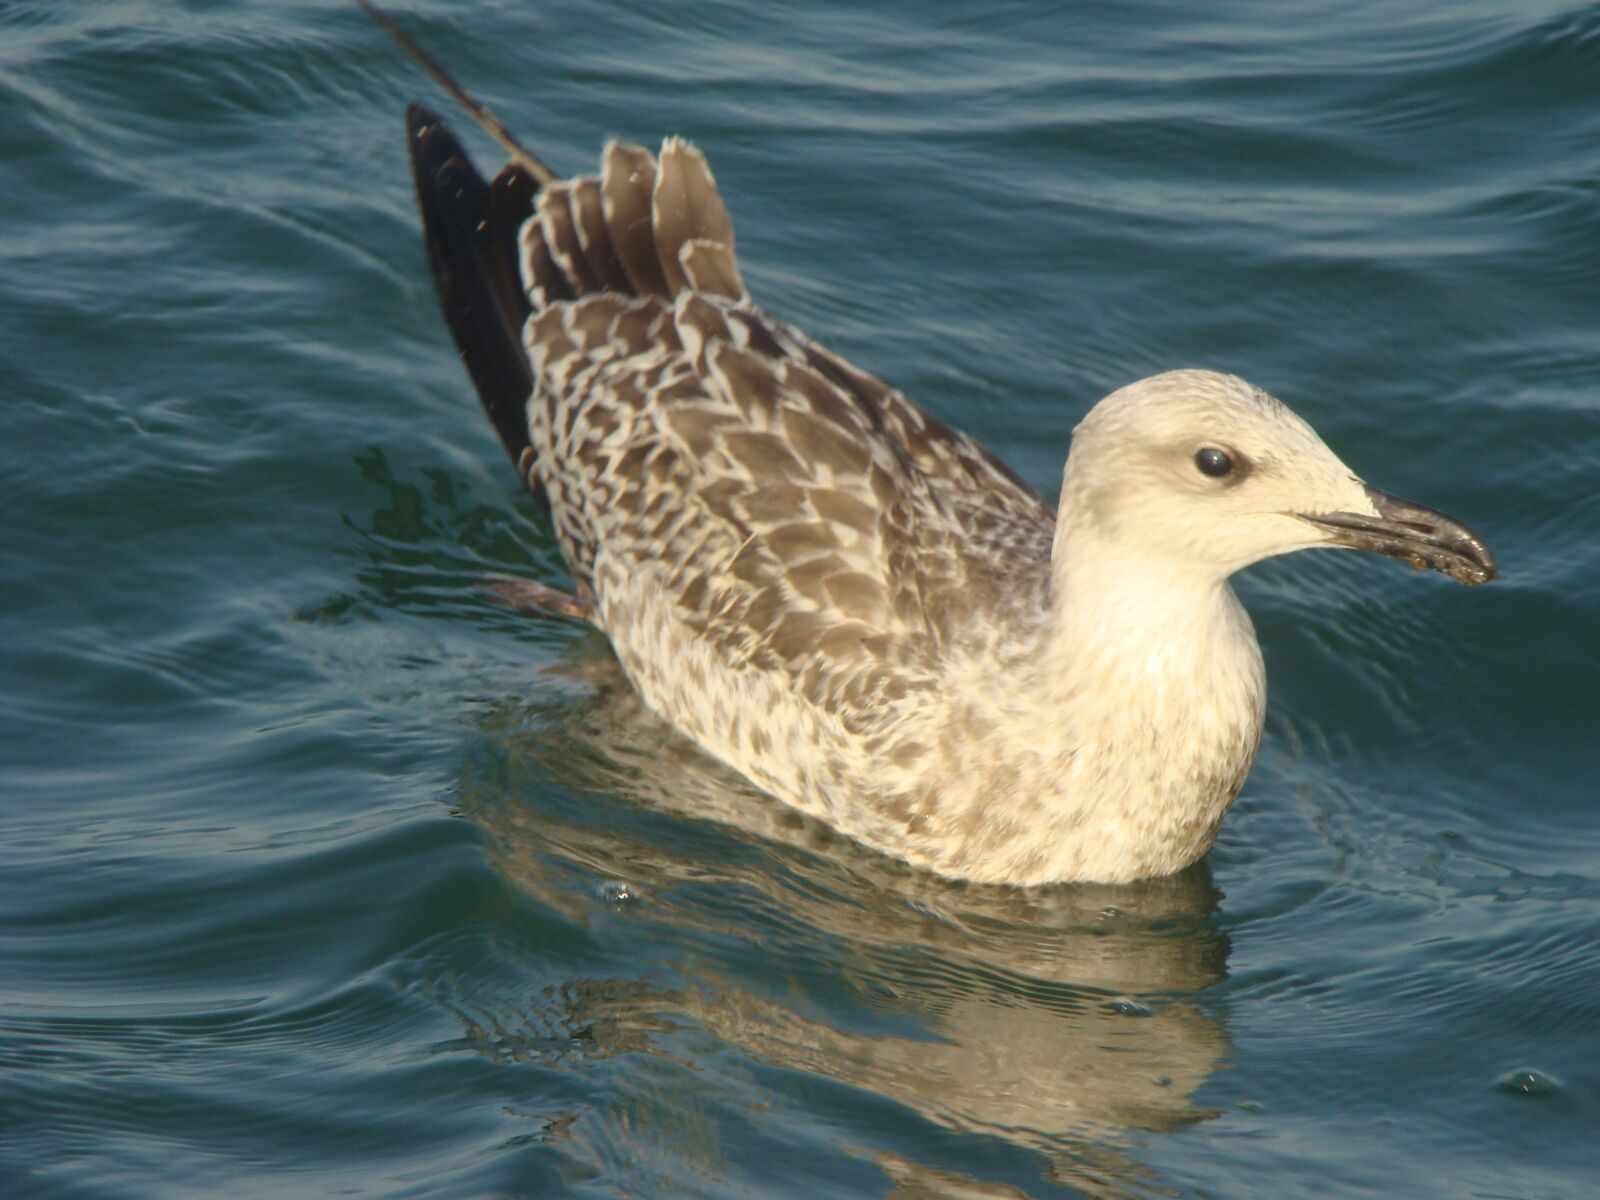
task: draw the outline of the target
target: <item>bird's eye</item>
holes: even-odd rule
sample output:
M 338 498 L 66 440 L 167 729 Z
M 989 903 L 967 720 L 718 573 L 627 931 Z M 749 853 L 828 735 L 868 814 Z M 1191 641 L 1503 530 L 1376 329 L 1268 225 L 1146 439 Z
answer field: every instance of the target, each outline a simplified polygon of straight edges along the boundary
M 1197 469 L 1204 475 L 1215 478 L 1225 477 L 1234 470 L 1234 462 L 1231 456 L 1225 452 L 1214 447 L 1205 447 L 1196 452 L 1194 459 Z

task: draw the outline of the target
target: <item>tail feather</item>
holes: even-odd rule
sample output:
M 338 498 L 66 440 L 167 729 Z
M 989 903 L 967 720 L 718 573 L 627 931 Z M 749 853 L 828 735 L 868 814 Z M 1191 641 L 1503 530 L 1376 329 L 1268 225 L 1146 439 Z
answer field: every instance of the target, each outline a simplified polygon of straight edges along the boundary
M 369 0 L 356 0 L 506 149 L 512 160 L 490 184 L 476 171 L 462 145 L 432 111 L 413 102 L 406 110 L 409 149 L 431 271 L 444 317 L 487 416 L 530 490 L 549 509 L 536 468 L 527 413 L 535 382 L 524 337 L 531 316 L 550 305 L 599 293 L 655 297 L 669 303 L 688 290 L 739 301 L 746 296 L 735 256 L 733 227 L 703 154 L 681 138 L 667 138 L 658 159 L 642 148 L 612 141 L 605 150 L 600 175 L 560 180 L 506 131 L 503 125 Z

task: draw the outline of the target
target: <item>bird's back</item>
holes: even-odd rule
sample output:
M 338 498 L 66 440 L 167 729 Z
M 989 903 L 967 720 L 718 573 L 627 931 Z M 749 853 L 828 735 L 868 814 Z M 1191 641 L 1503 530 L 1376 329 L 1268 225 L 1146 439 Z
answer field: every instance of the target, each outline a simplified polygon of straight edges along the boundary
M 820 737 L 820 748 L 794 754 L 823 760 L 841 739 L 868 755 L 895 748 L 881 739 L 914 694 L 923 710 L 942 684 L 946 657 L 1001 641 L 1011 620 L 1044 607 L 1053 516 L 1042 499 L 972 439 L 931 418 L 904 396 L 757 309 L 742 286 L 726 212 L 699 151 L 674 138 L 657 159 L 634 146 L 608 145 L 601 175 L 536 185 L 513 167 L 488 186 L 474 179 L 460 147 L 431 114 L 415 110 L 411 142 L 430 251 L 446 312 L 492 420 L 531 488 L 544 499 L 576 584 L 647 700 L 691 734 L 761 780 L 764 738 L 746 703 L 793 705 L 797 738 Z

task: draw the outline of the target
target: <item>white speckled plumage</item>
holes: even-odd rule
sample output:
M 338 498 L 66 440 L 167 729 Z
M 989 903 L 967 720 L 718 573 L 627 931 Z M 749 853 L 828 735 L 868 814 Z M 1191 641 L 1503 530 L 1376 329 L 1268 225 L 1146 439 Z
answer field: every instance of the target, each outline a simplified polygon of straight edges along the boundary
M 1262 727 L 1265 675 L 1252 625 L 1226 582 L 1233 570 L 1272 554 L 1323 544 L 1357 544 L 1423 561 L 1471 582 L 1494 574 L 1481 542 L 1435 513 L 1426 546 L 1391 522 L 1390 499 L 1365 487 L 1302 421 L 1262 391 L 1226 374 L 1180 370 L 1133 384 L 1100 401 L 1076 429 L 1064 476 L 1059 514 L 979 444 L 753 305 L 738 271 L 731 223 L 702 155 L 675 138 L 658 155 L 613 142 L 597 177 L 545 182 L 508 167 L 489 192 L 432 115 L 413 111 L 413 155 L 439 295 L 485 404 L 530 486 L 545 499 L 584 611 L 609 636 L 624 671 L 651 709 L 775 796 L 877 849 L 946 875 L 1023 885 L 1059 880 L 1121 881 L 1179 870 L 1207 851 L 1253 760 Z M 1197 451 L 1222 447 L 1233 469 L 1222 479 L 1197 469 Z M 525 359 L 513 362 L 494 322 L 520 329 Z

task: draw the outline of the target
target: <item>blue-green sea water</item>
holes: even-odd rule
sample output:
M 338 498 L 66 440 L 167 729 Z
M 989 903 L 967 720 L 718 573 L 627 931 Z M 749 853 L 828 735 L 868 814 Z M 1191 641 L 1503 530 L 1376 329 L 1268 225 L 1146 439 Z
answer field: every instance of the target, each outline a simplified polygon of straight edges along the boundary
M 1271 675 L 1270 719 L 1258 764 L 1207 863 L 1171 881 L 1026 893 L 945 885 L 854 847 L 746 792 L 636 709 L 595 634 L 499 608 L 480 585 L 491 572 L 560 580 L 560 556 L 483 419 L 435 306 L 413 208 L 400 115 L 407 99 L 448 102 L 348 3 L 5 0 L 0 35 L 0 1197 L 1594 1197 L 1600 1185 L 1600 8 L 1548 0 L 1052 4 L 397 2 L 397 15 L 557 169 L 587 168 L 605 136 L 690 135 L 707 150 L 736 220 L 747 277 L 762 303 L 981 438 L 1052 496 L 1072 426 L 1098 396 L 1138 376 L 1181 365 L 1233 370 L 1285 398 L 1368 480 L 1466 519 L 1499 554 L 1504 580 L 1475 590 L 1368 555 L 1303 554 L 1242 575 Z

